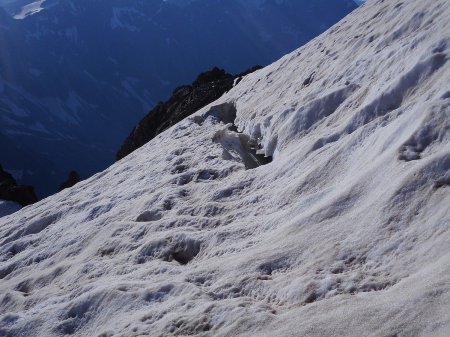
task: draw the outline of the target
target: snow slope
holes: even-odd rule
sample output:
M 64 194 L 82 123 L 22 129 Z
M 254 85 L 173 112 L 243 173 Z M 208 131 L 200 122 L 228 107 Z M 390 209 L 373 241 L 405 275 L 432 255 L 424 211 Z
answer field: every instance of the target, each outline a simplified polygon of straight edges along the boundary
M 31 165 L 20 165 L 17 154 L 2 156 L 2 165 L 9 170 L 28 172 L 21 178 L 15 177 L 22 184 L 34 186 L 40 198 L 53 194 L 70 171 L 75 170 L 87 178 L 109 166 L 122 142 L 142 117 L 160 101 L 169 98 L 176 87 L 194 80 L 198 74 L 215 66 L 223 68 L 232 73 L 239 73 L 257 64 L 267 65 L 298 46 L 308 42 L 357 7 L 351 0 L 259 0 L 254 5 L 245 0 L 206 0 L 165 2 L 161 0 L 144 1 L 140 0 L 16 0 L 11 3 L 0 3 L 0 132 L 18 147 L 34 153 L 38 159 Z M 46 166 L 49 161 L 53 167 L 44 173 L 35 167 Z
M 450 329 L 450 100 L 450 4 L 447 0 L 427 1 L 380 1 L 370 1 L 312 42 L 271 65 L 248 76 L 222 98 L 167 131 L 116 164 L 82 183 L 0 220 L 0 336 L 168 336 L 172 335 L 227 336 L 447 336 Z M 272 163 L 252 169 L 247 140 L 260 143 L 265 154 L 274 156 Z M 243 133 L 234 132 L 233 121 Z

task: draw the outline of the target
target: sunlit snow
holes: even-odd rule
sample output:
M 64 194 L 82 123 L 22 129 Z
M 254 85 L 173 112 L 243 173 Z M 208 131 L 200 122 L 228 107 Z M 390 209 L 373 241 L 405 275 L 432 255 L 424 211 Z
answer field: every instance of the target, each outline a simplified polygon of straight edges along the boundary
M 101 173 L 73 187 L 0 220 L 0 335 L 11 336 L 340 336 L 447 336 L 450 329 L 450 152 L 450 4 L 448 0 L 369 1 L 318 38 L 271 65 L 248 76 L 223 97 L 153 139 L 148 144 Z M 274 161 L 255 168 L 247 165 L 249 141 Z

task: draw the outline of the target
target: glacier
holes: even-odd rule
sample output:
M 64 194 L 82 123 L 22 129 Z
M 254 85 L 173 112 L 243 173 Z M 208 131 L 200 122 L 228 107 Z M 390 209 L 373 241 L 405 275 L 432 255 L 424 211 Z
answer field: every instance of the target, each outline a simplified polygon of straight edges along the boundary
M 447 0 L 425 1 L 370 0 L 316 39 L 265 68 L 247 76 L 221 98 L 171 128 L 109 168 L 67 190 L 0 219 L 0 336 L 350 336 L 448 336 L 450 325 L 450 71 L 450 4 Z M 273 161 L 262 166 L 248 165 L 249 144 Z

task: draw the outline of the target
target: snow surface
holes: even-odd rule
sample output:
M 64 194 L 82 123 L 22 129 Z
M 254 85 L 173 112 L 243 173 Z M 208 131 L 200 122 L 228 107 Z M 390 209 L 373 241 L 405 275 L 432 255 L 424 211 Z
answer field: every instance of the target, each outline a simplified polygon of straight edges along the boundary
M 25 19 L 28 16 L 38 13 L 43 10 L 42 5 L 45 1 L 46 0 L 38 0 L 26 5 L 21 8 L 21 11 L 17 14 L 13 16 L 14 19 L 21 20 Z
M 248 76 L 222 98 L 158 136 L 142 148 L 88 180 L 0 220 L 0 336 L 187 336 L 449 336 L 450 327 L 450 104 L 450 1 L 369 1 L 317 39 L 271 65 Z M 273 163 L 249 169 L 248 141 L 262 145 L 260 151 L 273 156 Z M 232 121 L 242 133 L 235 132 Z

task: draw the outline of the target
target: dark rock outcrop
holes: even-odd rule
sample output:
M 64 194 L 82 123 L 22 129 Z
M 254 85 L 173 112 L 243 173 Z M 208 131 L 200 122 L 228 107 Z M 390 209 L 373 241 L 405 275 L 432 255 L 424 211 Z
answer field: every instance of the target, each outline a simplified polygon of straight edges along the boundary
M 67 188 L 69 188 L 73 186 L 79 182 L 80 180 L 79 174 L 75 171 L 71 171 L 66 181 L 59 186 L 58 192 L 59 192 Z
M 191 85 L 186 85 L 176 88 L 168 101 L 158 103 L 155 108 L 148 113 L 138 124 L 124 142 L 116 155 L 116 159 L 119 160 L 126 156 L 152 139 L 162 132 L 208 104 L 216 100 L 226 92 L 232 88 L 234 81 L 238 82 L 244 76 L 261 68 L 260 66 L 255 66 L 240 74 L 236 75 L 228 74 L 223 70 L 216 67 L 207 72 L 201 73 Z
M 23 206 L 26 206 L 34 203 L 38 201 L 38 199 L 34 191 L 34 188 L 30 186 L 18 186 L 15 180 L 12 175 L 4 171 L 0 164 L 0 199 L 2 200 L 13 201 Z

